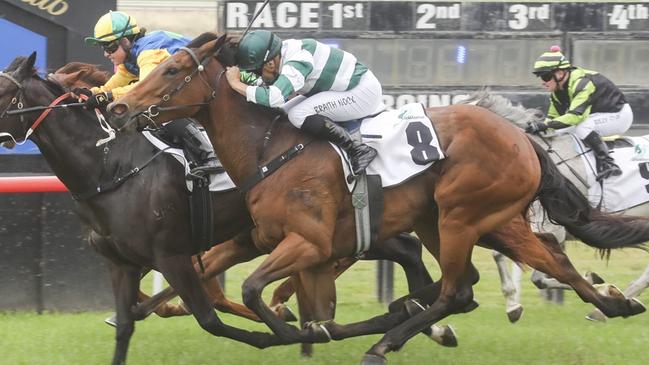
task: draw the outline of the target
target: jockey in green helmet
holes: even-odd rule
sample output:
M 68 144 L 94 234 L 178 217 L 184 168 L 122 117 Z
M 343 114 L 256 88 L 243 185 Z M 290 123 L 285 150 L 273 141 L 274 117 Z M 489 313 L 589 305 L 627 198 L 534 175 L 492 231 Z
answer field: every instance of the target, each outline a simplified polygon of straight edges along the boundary
M 256 30 L 247 34 L 241 39 L 236 56 L 238 66 L 228 68 L 225 75 L 232 88 L 253 103 L 285 110 L 291 123 L 307 133 L 318 138 L 326 139 L 342 148 L 349 156 L 354 174 L 361 174 L 378 153 L 373 148 L 352 139 L 345 129 L 335 123 L 357 119 L 382 111 L 385 107 L 382 101 L 382 87 L 372 72 L 351 54 L 313 39 L 290 39 L 282 41 L 277 35 L 265 30 Z M 241 70 L 259 75 L 266 84 L 256 86 L 243 83 Z M 244 78 L 248 79 L 249 74 L 243 74 Z
M 597 161 L 598 180 L 604 179 L 610 176 L 619 176 L 622 172 L 609 154 L 606 144 L 602 141 L 602 136 L 622 134 L 628 130 L 633 120 L 633 113 L 623 94 L 616 85 L 600 73 L 573 66 L 563 54 L 559 46 L 553 46 L 550 51 L 542 54 L 534 63 L 533 74 L 540 78 L 544 88 L 551 92 L 549 108 L 545 122 L 532 124 L 525 130 L 532 133 L 542 132 L 549 128 L 575 134 L 589 147 L 593 150 Z

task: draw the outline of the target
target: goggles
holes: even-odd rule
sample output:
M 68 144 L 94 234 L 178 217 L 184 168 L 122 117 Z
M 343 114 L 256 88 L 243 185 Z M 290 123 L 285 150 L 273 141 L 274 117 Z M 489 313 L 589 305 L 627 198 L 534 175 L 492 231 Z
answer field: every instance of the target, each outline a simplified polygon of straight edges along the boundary
M 553 72 L 547 72 L 545 73 L 539 74 L 538 76 L 542 81 L 547 82 L 551 80 L 553 78 L 554 74 Z
M 115 40 L 110 42 L 102 44 L 102 47 L 105 52 L 109 54 L 116 52 L 119 47 L 119 40 Z

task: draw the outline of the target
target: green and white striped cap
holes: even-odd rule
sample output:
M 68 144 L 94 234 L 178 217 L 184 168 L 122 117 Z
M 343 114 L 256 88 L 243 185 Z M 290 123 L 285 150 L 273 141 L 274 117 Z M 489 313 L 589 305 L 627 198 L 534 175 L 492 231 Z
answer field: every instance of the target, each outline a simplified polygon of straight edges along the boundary
M 563 54 L 559 46 L 552 46 L 549 52 L 544 53 L 535 61 L 533 73 L 538 75 L 560 69 L 571 69 L 573 68 L 570 62 Z

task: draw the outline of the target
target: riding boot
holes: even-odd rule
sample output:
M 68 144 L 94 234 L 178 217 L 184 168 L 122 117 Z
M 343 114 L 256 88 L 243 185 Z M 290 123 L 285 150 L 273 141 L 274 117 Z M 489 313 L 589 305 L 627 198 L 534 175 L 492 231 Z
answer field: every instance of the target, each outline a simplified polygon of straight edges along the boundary
M 302 125 L 301 129 L 307 133 L 321 139 L 326 139 L 343 149 L 347 154 L 351 162 L 353 174 L 358 175 L 364 171 L 371 162 L 377 156 L 377 151 L 373 148 L 359 141 L 355 141 L 344 128 L 335 123 L 323 115 L 315 114 L 307 117 Z
M 596 131 L 593 131 L 582 141 L 592 149 L 595 155 L 596 159 L 597 176 L 596 178 L 597 182 L 610 176 L 618 176 L 622 174 L 620 167 L 615 163 L 613 158 L 609 154 L 608 148 L 605 143 Z
M 165 128 L 173 135 L 179 138 L 183 146 L 183 149 L 189 153 L 196 162 L 197 166 L 192 169 L 190 173 L 196 175 L 207 174 L 221 168 L 217 163 L 218 159 L 208 138 L 205 136 L 194 122 L 188 119 L 174 121 L 165 125 Z

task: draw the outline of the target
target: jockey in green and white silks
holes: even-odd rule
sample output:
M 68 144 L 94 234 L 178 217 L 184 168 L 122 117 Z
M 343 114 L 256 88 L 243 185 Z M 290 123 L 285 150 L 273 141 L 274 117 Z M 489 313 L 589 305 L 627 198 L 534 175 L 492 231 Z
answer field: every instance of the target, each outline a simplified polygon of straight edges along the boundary
M 281 108 L 287 112 L 290 122 L 307 133 L 328 140 L 344 149 L 350 158 L 353 172 L 357 174 L 363 171 L 376 155 L 376 151 L 367 145 L 352 140 L 348 133 L 334 122 L 346 121 L 361 118 L 382 111 L 385 107 L 382 102 L 382 87 L 373 73 L 350 53 L 324 44 L 312 39 L 289 39 L 283 41 L 273 33 L 261 29 L 249 33 L 240 41 L 237 53 L 237 67 L 229 67 L 226 76 L 231 86 L 251 102 L 273 108 Z M 261 76 L 265 84 L 254 86 L 241 82 L 240 70 L 251 72 Z
M 598 180 L 613 176 L 621 176 L 621 171 L 609 155 L 608 150 L 601 137 L 625 133 L 630 127 L 633 121 L 633 113 L 623 94 L 615 84 L 600 73 L 572 66 L 562 53 L 558 46 L 553 46 L 550 51 L 542 54 L 535 63 L 533 73 L 540 78 L 544 87 L 551 92 L 550 99 L 550 105 L 545 122 L 528 127 L 528 131 L 539 132 L 551 128 L 567 133 L 573 133 L 594 151 L 597 160 Z

